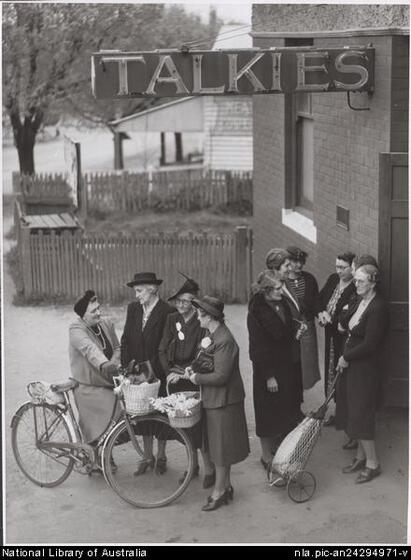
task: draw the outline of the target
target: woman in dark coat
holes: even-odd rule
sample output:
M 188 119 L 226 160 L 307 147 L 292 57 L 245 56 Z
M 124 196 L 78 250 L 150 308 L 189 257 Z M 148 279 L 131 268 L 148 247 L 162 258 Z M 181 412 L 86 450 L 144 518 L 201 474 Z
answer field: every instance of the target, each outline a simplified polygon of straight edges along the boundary
M 303 395 L 301 369 L 299 359 L 298 342 L 296 347 L 295 333 L 296 329 L 289 307 L 282 295 L 282 281 L 278 274 L 269 269 L 261 273 L 255 286 L 249 305 L 247 323 L 249 334 L 249 353 L 253 366 L 253 390 L 256 432 L 260 440 L 262 451 L 261 462 L 266 469 L 271 462 L 273 453 L 285 435 L 297 425 L 301 416 L 300 407 Z
M 202 339 L 201 346 L 213 359 L 213 370 L 206 373 L 200 373 L 187 368 L 187 373 L 191 382 L 201 387 L 203 409 L 205 413 L 205 448 L 215 466 L 215 485 L 202 511 L 212 511 L 233 499 L 233 490 L 230 477 L 231 465 L 242 461 L 249 455 L 249 441 L 244 406 L 245 393 L 239 367 L 239 348 L 231 332 L 224 323 L 224 303 L 215 297 L 205 296 L 201 299 L 194 299 L 193 304 L 198 310 L 198 317 L 202 328 L 207 329 L 207 336 Z
M 351 439 L 357 439 L 359 443 L 355 459 L 352 464 L 342 470 L 346 473 L 360 471 L 356 483 L 368 482 L 379 475 L 381 471 L 375 448 L 375 417 L 380 398 L 381 388 L 380 353 L 384 339 L 388 330 L 388 306 L 376 290 L 378 279 L 378 269 L 372 265 L 363 265 L 356 270 L 354 280 L 359 298 L 344 317 L 342 326 L 348 328 L 348 336 L 337 366 L 346 382 L 337 384 L 337 397 L 336 428 L 345 430 Z
M 158 292 L 162 280 L 157 278 L 154 272 L 143 272 L 134 274 L 134 279 L 126 285 L 134 289 L 136 300 L 128 305 L 126 321 L 121 342 L 121 360 L 123 367 L 128 366 L 133 359 L 138 363 L 149 361 L 156 376 L 161 382 L 159 393 L 162 397 L 166 394 L 166 374 L 161 364 L 159 354 L 159 348 L 167 316 L 176 310 L 160 298 Z M 154 458 L 152 437 L 148 436 L 144 438 L 144 458 L 139 462 L 135 475 L 142 475 L 149 469 L 154 468 L 158 474 L 164 474 L 167 469 L 165 450 L 165 440 L 158 440 L 158 450 L 156 459 Z
M 339 317 L 343 309 L 349 302 L 355 291 L 351 267 L 355 254 L 346 252 L 337 256 L 336 261 L 336 272 L 330 275 L 319 294 L 320 308 L 318 315 L 318 319 L 320 326 L 324 327 L 325 341 L 324 364 L 324 392 L 327 397 L 335 377 L 335 369 L 343 350 L 344 334 L 338 331 L 338 325 Z M 334 421 L 334 413 L 330 415 L 324 424 L 331 425 Z

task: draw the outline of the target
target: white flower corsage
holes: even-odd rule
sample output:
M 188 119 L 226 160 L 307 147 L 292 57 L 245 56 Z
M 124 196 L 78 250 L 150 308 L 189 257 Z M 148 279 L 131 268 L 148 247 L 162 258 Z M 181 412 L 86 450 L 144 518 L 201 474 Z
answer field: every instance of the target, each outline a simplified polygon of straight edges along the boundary
M 211 341 L 210 337 L 207 336 L 202 339 L 200 344 L 203 349 L 205 349 L 209 347 L 212 343 L 212 339 Z
M 182 331 L 182 326 L 180 322 L 176 322 L 176 328 L 178 333 L 177 335 L 179 339 L 181 341 L 185 339 L 185 336 L 183 332 Z

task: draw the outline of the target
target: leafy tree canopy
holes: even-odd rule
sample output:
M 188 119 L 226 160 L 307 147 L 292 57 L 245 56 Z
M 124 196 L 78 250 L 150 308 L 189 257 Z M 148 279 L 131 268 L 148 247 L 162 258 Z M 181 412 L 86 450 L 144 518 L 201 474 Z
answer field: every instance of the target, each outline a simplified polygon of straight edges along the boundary
M 58 114 L 69 113 L 97 123 L 106 124 L 112 119 L 131 114 L 142 104 L 151 103 L 146 100 L 96 101 L 91 94 L 90 79 L 90 62 L 92 53 L 102 49 L 135 50 L 147 50 L 179 47 L 183 43 L 199 44 L 206 49 L 210 47 L 221 24 L 212 13 L 209 25 L 204 25 L 199 17 L 185 12 L 183 6 L 156 4 L 89 4 L 9 3 L 3 5 L 3 106 L 9 117 L 19 158 L 21 172 L 30 174 L 34 172 L 33 148 L 39 127 Z

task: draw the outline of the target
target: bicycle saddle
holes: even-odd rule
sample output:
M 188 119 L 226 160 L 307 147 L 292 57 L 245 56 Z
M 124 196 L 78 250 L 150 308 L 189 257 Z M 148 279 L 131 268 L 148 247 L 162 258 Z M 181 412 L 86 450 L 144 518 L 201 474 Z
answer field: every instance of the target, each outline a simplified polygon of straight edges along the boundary
M 50 388 L 55 392 L 59 393 L 63 393 L 73 389 L 77 387 L 78 386 L 78 382 L 76 380 L 72 379 L 71 380 L 65 383 L 61 384 L 52 384 Z

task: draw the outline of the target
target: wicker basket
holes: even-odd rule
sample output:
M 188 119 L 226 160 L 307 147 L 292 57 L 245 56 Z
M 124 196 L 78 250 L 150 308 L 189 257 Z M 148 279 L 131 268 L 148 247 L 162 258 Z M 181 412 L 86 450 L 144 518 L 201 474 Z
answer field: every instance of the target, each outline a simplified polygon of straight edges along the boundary
M 192 427 L 200 421 L 201 417 L 201 401 L 197 401 L 199 402 L 191 408 L 191 413 L 188 417 L 177 411 L 175 416 L 167 415 L 171 426 L 177 428 L 188 428 Z
M 127 413 L 142 415 L 152 412 L 154 409 L 150 401 L 151 398 L 157 398 L 160 386 L 160 379 L 150 384 L 145 383 L 138 385 L 129 384 L 122 387 Z
M 196 391 L 182 391 L 174 394 L 184 395 L 187 398 L 198 398 L 198 402 L 191 408 L 191 414 L 188 416 L 183 415 L 181 412 L 176 411 L 176 415 L 172 416 L 168 414 L 168 418 L 171 426 L 178 428 L 188 428 L 192 427 L 200 421 L 201 417 L 201 406 L 200 393 Z M 167 383 L 167 394 L 170 395 L 169 388 L 169 383 Z

